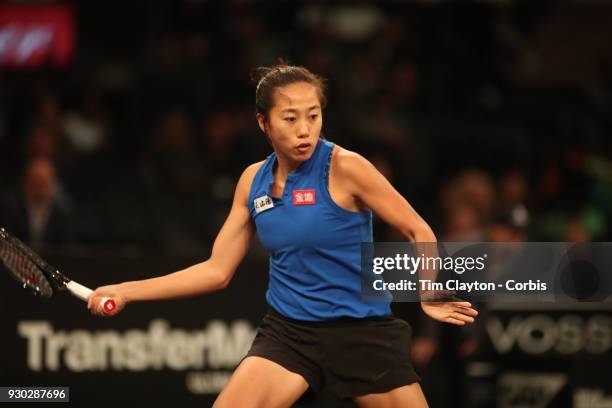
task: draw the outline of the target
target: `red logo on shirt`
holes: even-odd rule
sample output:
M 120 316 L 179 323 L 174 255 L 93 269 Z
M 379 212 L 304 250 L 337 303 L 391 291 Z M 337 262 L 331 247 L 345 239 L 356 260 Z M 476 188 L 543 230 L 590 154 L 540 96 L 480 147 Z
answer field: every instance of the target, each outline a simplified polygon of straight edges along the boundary
M 309 190 L 293 190 L 293 205 L 314 205 L 316 201 L 316 194 L 314 188 Z

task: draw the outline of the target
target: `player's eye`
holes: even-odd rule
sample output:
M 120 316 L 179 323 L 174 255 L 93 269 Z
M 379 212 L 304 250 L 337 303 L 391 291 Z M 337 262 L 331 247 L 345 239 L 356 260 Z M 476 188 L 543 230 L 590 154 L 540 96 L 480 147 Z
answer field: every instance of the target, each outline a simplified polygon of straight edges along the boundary
M 296 118 L 294 117 L 286 117 L 288 118 L 284 118 L 284 120 L 291 123 L 295 122 Z
M 314 114 L 310 115 L 311 120 L 316 120 L 318 118 L 318 114 Z

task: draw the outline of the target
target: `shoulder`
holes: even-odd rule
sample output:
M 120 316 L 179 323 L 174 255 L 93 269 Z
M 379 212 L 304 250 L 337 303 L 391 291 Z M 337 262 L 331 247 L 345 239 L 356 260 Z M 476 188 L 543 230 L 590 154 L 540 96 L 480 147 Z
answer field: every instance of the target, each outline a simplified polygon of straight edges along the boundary
M 331 163 L 332 171 L 336 173 L 336 175 L 344 179 L 352 181 L 359 181 L 360 178 L 370 172 L 375 170 L 374 166 L 365 158 L 359 154 L 336 145 L 332 153 L 332 159 Z
M 250 165 L 245 169 L 240 177 L 239 184 L 247 184 L 250 186 L 256 174 L 265 162 L 265 160 L 258 162 Z
M 241 176 L 241 178 L 248 177 L 246 178 L 251 178 L 251 179 L 255 177 L 255 175 L 263 165 L 265 163 L 265 159 L 261 161 L 257 162 L 250 165 L 244 170 Z
M 250 165 L 245 169 L 240 177 L 236 190 L 236 194 L 242 196 L 247 197 L 249 193 L 250 187 L 254 179 L 256 174 L 265 162 L 265 160 Z

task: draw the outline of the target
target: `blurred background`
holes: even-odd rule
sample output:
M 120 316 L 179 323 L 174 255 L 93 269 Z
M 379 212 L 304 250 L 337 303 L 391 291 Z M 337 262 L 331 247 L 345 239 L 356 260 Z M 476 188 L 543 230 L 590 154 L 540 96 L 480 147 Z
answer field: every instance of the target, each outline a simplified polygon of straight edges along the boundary
M 0 225 L 34 246 L 70 276 L 91 286 L 163 274 L 207 258 L 218 230 L 227 216 L 237 179 L 245 167 L 272 152 L 254 119 L 254 87 L 249 76 L 254 67 L 274 65 L 281 56 L 327 78 L 329 103 L 324 115 L 324 137 L 367 157 L 432 226 L 440 241 L 611 241 L 612 222 L 612 4 L 604 1 L 523 2 L 507 0 L 471 1 L 227 1 L 185 0 L 172 2 L 11 1 L 0 4 Z M 114 321 L 98 321 L 84 314 L 75 319 L 75 299 L 58 299 L 58 306 L 29 298 L 3 275 L 0 287 L 0 307 L 8 311 L 0 340 L 13 350 L 0 371 L 0 385 L 72 385 L 74 401 L 95 393 L 98 402 L 165 399 L 206 407 L 241 357 L 265 309 L 267 254 L 257 243 L 226 293 L 199 299 L 135 307 Z M 540 310 L 538 305 L 483 307 L 480 322 L 469 329 L 449 328 L 424 320 L 416 304 L 396 304 L 396 313 L 414 326 L 413 357 L 431 406 L 566 407 L 612 406 L 612 382 L 609 378 L 612 348 L 612 319 L 606 305 L 590 305 L 561 310 Z M 164 355 L 151 345 L 156 321 L 172 332 Z M 353 406 L 324 396 L 305 396 L 300 406 Z M 377 241 L 398 241 L 402 236 L 377 220 L 374 233 Z M 204 356 L 191 364 L 170 364 L 185 347 Z M 108 344 L 121 343 L 130 332 L 140 333 L 140 341 L 120 352 Z M 86 354 L 97 347 L 103 355 L 97 363 L 81 365 Z M 148 364 L 129 364 L 131 352 L 146 353 Z M 101 379 L 118 383 L 110 392 L 95 389 Z M 102 346 L 101 327 L 116 340 Z

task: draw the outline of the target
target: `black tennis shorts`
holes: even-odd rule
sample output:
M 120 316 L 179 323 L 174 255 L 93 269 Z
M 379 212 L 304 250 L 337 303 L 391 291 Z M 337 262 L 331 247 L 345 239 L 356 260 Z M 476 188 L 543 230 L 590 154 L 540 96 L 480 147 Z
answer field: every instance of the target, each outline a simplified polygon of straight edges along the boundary
M 258 356 L 272 361 L 304 377 L 313 391 L 318 392 L 324 387 L 339 398 L 353 397 L 373 393 L 383 393 L 421 380 L 410 363 L 410 349 L 412 330 L 408 323 L 393 316 L 362 318 L 364 319 L 344 318 L 327 322 L 314 322 L 300 321 L 287 318 L 270 308 L 263 320 L 247 356 Z

